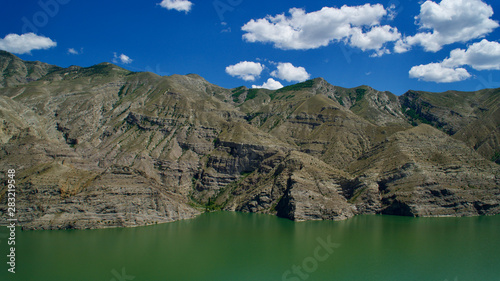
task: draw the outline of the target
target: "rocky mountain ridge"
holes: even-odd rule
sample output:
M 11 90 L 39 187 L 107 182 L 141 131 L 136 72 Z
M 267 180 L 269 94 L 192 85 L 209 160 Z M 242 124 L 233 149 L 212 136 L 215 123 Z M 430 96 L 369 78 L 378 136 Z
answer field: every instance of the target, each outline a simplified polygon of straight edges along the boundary
M 320 77 L 276 90 L 239 88 L 227 89 L 212 84 L 196 74 L 163 77 L 150 73 L 134 73 L 107 62 L 89 67 L 62 68 L 38 62 L 26 62 L 6 52 L 0 52 L 0 173 L 4 180 L 7 169 L 16 168 L 18 220 L 27 229 L 94 228 L 146 225 L 190 218 L 204 211 L 221 210 L 268 213 L 295 220 L 345 219 L 358 214 L 390 214 L 410 216 L 458 216 L 491 215 L 500 213 L 500 167 L 499 122 L 500 89 L 489 89 L 468 93 L 455 92 L 433 93 L 410 91 L 400 97 L 365 86 L 350 89 L 333 86 Z M 0 217 L 6 217 L 6 186 L 4 182 L 0 189 Z

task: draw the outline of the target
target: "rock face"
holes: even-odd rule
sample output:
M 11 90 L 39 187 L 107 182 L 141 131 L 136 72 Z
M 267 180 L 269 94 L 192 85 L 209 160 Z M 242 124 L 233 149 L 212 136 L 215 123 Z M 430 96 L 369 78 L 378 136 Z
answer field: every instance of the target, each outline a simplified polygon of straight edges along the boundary
M 468 216 L 499 212 L 498 197 L 500 193 L 500 181 L 498 170 L 498 165 L 488 161 L 463 143 L 450 137 L 436 129 L 427 125 L 421 125 L 409 130 L 398 132 L 389 137 L 387 145 L 374 150 L 360 160 L 350 166 L 349 170 L 354 174 L 358 174 L 362 171 L 365 176 L 365 180 L 378 188 L 381 198 L 381 213 L 386 214 L 418 216 Z M 359 197 L 351 202 L 362 205 L 367 203 L 362 199 L 366 191 L 358 188 L 354 190 L 354 194 Z
M 389 214 L 411 216 L 458 216 L 500 214 L 500 167 L 497 163 L 500 150 L 498 141 L 500 90 L 484 90 L 473 93 L 428 93 L 411 91 L 400 97 L 365 86 L 349 89 L 334 86 L 319 78 L 276 90 L 238 88 L 225 89 L 212 84 L 195 74 L 162 77 L 151 73 L 134 73 L 108 63 L 85 68 L 77 67 L 62 68 L 37 62 L 26 62 L 6 52 L 0 52 L 0 173 L 5 180 L 7 169 L 16 169 L 17 217 L 22 226 L 29 229 L 92 228 L 138 226 L 191 218 L 204 211 L 221 210 L 268 213 L 295 220 L 345 219 L 358 214 Z M 0 217 L 7 216 L 7 187 L 4 180 L 0 188 Z

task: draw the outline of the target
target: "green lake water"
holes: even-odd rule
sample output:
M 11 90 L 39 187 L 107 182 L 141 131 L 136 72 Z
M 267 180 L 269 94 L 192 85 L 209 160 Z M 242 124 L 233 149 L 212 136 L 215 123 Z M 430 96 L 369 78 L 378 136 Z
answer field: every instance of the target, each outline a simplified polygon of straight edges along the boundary
M 152 226 L 121 229 L 47 231 L 16 231 L 16 274 L 7 273 L 7 229 L 3 225 L 0 234 L 1 271 L 0 280 L 43 281 L 103 280 L 108 281 L 199 280 L 294 280 L 385 280 L 473 281 L 500 280 L 500 216 L 463 218 L 414 218 L 391 216 L 358 216 L 345 221 L 323 221 L 295 222 L 267 215 L 223 212 L 202 215 L 194 219 Z

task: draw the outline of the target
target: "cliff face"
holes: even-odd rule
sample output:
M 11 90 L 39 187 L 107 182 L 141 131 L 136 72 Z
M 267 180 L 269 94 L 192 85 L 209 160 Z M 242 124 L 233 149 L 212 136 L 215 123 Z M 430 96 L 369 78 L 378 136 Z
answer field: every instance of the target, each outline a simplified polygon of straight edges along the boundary
M 23 226 L 30 229 L 85 228 L 146 225 L 190 218 L 204 211 L 220 209 L 273 214 L 295 220 L 345 219 L 358 214 L 377 213 L 416 216 L 454 216 L 496 214 L 500 212 L 500 166 L 494 162 L 498 148 L 498 102 L 500 90 L 485 90 L 472 93 L 454 93 L 464 99 L 462 104 L 455 104 L 456 95 L 409 92 L 399 98 L 388 92 L 380 92 L 366 86 L 349 89 L 334 86 L 319 78 L 273 91 L 245 88 L 225 89 L 212 84 L 197 75 L 163 77 L 149 73 L 136 73 L 105 63 L 86 68 L 77 67 L 61 68 L 40 63 L 25 62 L 6 52 L 0 54 L 1 77 L 0 100 L 0 172 L 3 179 L 8 169 L 16 168 L 18 220 Z M 0 216 L 6 216 L 6 186 L 3 182 L 0 191 Z

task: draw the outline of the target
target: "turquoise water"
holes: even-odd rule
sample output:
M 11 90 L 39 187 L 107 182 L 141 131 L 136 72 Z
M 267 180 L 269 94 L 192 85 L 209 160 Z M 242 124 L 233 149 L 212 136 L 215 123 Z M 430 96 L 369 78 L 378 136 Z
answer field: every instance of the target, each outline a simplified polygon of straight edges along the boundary
M 360 216 L 344 221 L 315 221 L 298 223 L 268 215 L 221 212 L 202 215 L 195 219 L 152 226 L 121 229 L 51 231 L 16 231 L 16 274 L 7 273 L 7 228 L 2 226 L 0 240 L 1 265 L 0 280 L 48 280 L 52 281 L 65 280 L 120 281 L 137 280 L 270 280 L 416 280 L 456 281 L 473 280 L 500 280 L 500 216 L 463 218 L 414 218 L 390 216 Z

